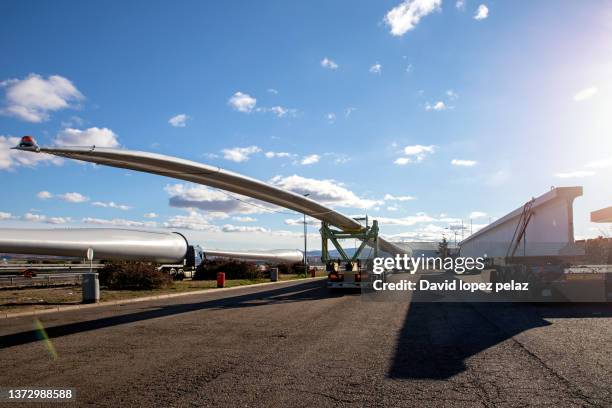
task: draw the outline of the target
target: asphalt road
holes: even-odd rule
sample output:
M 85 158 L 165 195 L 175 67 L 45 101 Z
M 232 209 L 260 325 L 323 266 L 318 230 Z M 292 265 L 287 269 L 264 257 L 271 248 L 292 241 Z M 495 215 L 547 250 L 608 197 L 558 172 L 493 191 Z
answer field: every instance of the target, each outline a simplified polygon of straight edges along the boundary
M 81 310 L 40 316 L 58 356 L 53 360 L 44 344 L 33 335 L 33 317 L 0 320 L 0 386 L 39 386 L 76 387 L 79 406 L 226 406 L 230 407 L 427 406 L 612 406 L 612 305 L 552 305 L 414 302 L 407 294 L 385 301 L 364 301 L 359 293 L 328 294 L 324 281 L 308 281 L 155 301 Z

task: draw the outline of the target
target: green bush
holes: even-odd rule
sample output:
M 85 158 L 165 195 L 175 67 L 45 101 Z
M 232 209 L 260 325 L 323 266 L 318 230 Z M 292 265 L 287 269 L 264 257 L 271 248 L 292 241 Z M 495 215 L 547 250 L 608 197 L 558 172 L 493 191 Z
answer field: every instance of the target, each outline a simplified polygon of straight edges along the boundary
M 281 263 L 283 264 L 279 264 L 275 267 L 277 267 L 279 271 L 279 274 L 288 274 L 293 273 L 290 265 L 285 263 Z
M 162 288 L 169 286 L 172 282 L 172 278 L 165 272 L 158 271 L 154 264 L 140 262 L 124 262 L 120 263 L 111 263 L 104 266 L 99 272 L 100 284 L 110 289 L 119 290 L 142 290 Z
M 196 280 L 215 280 L 218 272 L 224 272 L 226 279 L 259 279 L 269 277 L 269 272 L 260 270 L 255 263 L 251 262 L 226 259 L 219 258 L 221 259 L 207 260 L 203 261 L 196 269 L 193 279 Z
M 304 264 L 300 262 L 301 263 L 295 263 L 292 265 L 291 266 L 292 273 L 300 275 L 304 275 L 307 272 Z
M 280 274 L 304 274 L 305 272 L 304 265 L 301 261 L 296 263 L 282 263 L 275 266 L 277 268 L 278 268 Z

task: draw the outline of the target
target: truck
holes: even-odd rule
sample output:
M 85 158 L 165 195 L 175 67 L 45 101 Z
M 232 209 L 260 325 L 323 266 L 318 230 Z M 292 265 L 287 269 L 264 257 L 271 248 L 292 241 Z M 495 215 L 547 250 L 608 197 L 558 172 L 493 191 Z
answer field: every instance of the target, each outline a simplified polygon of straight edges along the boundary
M 198 265 L 200 265 L 205 258 L 204 252 L 203 248 L 198 245 L 188 245 L 186 254 L 181 263 L 167 264 L 160 264 L 157 269 L 168 274 L 175 280 L 182 280 L 187 277 L 192 278 Z
M 529 290 L 508 292 L 515 300 L 536 301 L 575 301 L 598 302 L 612 300 L 612 239 L 603 237 L 578 241 L 574 240 L 573 213 L 573 200 L 583 194 L 582 186 L 553 188 L 537 198 L 533 198 L 520 207 L 459 242 L 460 255 L 466 257 L 484 257 L 489 270 L 488 280 L 494 284 L 499 283 L 523 282 L 528 284 Z M 598 257 L 593 256 L 593 248 L 599 248 Z

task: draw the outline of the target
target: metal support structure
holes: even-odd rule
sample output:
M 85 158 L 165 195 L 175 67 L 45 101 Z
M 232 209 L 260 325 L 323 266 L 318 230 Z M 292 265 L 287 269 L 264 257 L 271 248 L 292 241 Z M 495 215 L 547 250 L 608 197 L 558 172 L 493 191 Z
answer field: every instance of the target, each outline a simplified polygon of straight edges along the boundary
M 523 256 L 526 256 L 526 233 L 527 227 L 530 221 L 533 214 L 532 208 L 536 198 L 531 198 L 533 199 L 524 204 L 523 209 L 518 221 L 509 247 L 507 252 L 506 257 L 514 257 L 518 248 L 520 244 L 521 240 L 523 240 Z
M 323 222 L 320 230 L 322 241 L 322 252 L 321 259 L 323 263 L 327 264 L 330 260 L 328 245 L 328 240 L 330 240 L 340 255 L 342 261 L 349 263 L 353 263 L 358 260 L 365 247 L 370 244 L 374 251 L 374 257 L 378 256 L 378 222 L 374 220 L 371 227 L 367 226 L 359 230 L 351 231 L 343 231 L 331 228 L 328 223 Z M 355 252 L 350 258 L 338 240 L 342 239 L 358 239 L 362 241 L 360 245 Z
M 304 269 L 304 273 L 307 274 L 308 272 L 307 248 L 307 227 L 306 214 L 304 211 L 303 215 L 303 219 L 304 239 L 304 252 L 303 259 Z M 306 193 L 302 196 L 306 197 L 310 196 L 310 193 Z

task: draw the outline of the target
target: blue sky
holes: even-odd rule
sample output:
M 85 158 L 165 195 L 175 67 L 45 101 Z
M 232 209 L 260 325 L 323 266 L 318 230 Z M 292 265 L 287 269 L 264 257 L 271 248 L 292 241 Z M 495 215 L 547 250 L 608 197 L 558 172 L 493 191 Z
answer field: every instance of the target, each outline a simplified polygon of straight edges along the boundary
M 612 5 L 603 1 L 542 1 L 525 3 L 492 1 L 395 0 L 371 2 L 325 1 L 293 2 L 281 1 L 222 3 L 204 2 L 52 2 L 4 1 L 0 6 L 0 82 L 0 180 L 0 227 L 126 226 L 180 230 L 206 246 L 224 248 L 273 248 L 302 246 L 297 214 L 268 213 L 213 190 L 155 176 L 7 151 L 20 135 L 33 134 L 41 144 L 92 144 L 157 152 L 220 166 L 303 193 L 308 192 L 347 214 L 364 214 L 380 218 L 384 235 L 411 240 L 440 238 L 448 226 L 463 221 L 482 226 L 554 186 L 584 185 L 584 196 L 575 201 L 576 236 L 600 235 L 602 227 L 588 223 L 588 212 L 611 205 L 612 141 Z M 311 226 L 312 242 L 316 245 L 316 229 Z

